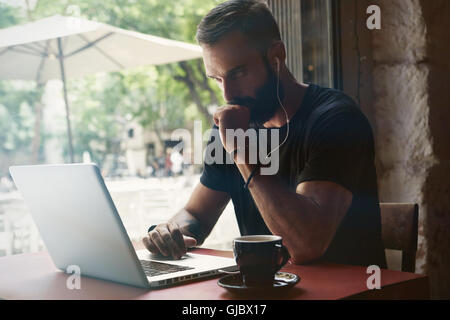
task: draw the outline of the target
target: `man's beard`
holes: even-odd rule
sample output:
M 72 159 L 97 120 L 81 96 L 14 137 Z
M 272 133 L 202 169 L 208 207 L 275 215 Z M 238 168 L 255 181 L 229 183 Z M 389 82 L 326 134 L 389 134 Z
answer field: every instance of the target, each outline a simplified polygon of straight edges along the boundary
M 229 102 L 229 104 L 233 104 L 245 106 L 250 109 L 250 127 L 254 126 L 259 127 L 272 118 L 280 105 L 277 94 L 277 77 L 270 67 L 266 58 L 263 59 L 267 70 L 267 80 L 261 87 L 257 89 L 255 98 L 249 97 L 238 97 Z M 281 101 L 284 96 L 283 88 L 281 83 L 279 83 L 279 97 Z

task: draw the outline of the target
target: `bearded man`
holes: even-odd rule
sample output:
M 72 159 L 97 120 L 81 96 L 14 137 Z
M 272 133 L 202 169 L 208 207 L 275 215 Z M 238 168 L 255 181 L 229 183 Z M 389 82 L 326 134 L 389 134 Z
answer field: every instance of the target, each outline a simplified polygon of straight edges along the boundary
M 216 81 L 227 104 L 216 111 L 213 117 L 218 136 L 212 133 L 210 143 L 220 143 L 225 155 L 235 161 L 215 163 L 205 162 L 200 181 L 184 208 L 166 223 L 151 227 L 143 241 L 150 252 L 179 259 L 189 247 L 201 244 L 209 234 L 229 201 L 233 202 L 241 235 L 272 234 L 281 236 L 294 264 L 321 261 L 359 265 L 377 265 L 382 268 L 386 267 L 385 255 L 381 239 L 381 224 L 374 157 L 374 142 L 370 124 L 354 101 L 342 92 L 312 84 L 298 83 L 285 65 L 286 51 L 276 22 L 268 6 L 257 0 L 232 0 L 220 4 L 209 12 L 198 25 L 197 40 L 203 49 L 203 59 L 207 76 Z M 277 130 L 280 140 L 277 148 L 278 168 L 276 174 L 262 174 L 265 165 L 261 159 L 256 163 L 249 161 L 249 144 L 243 146 L 244 152 L 237 152 L 234 141 L 227 141 L 227 130 L 250 130 Z

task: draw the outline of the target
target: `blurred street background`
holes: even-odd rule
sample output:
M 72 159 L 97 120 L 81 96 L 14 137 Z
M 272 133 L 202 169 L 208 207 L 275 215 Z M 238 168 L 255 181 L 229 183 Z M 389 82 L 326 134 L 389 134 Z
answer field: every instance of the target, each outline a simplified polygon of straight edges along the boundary
M 199 182 L 200 175 L 187 174 L 176 177 L 124 178 L 106 180 L 106 184 L 129 236 L 132 241 L 140 241 L 146 233 L 147 228 L 151 225 L 166 221 L 183 207 L 196 184 Z M 0 194 L 0 256 L 45 250 L 44 245 L 37 229 L 18 191 L 12 189 L 6 193 L 4 184 L 3 190 Z M 211 234 L 202 246 L 203 247 L 227 250 L 232 250 L 232 239 L 240 235 L 234 214 L 233 206 L 231 200 Z
M 0 256 L 39 251 L 45 248 L 32 218 L 12 180 L 8 168 L 13 165 L 76 163 L 96 163 L 100 169 L 130 238 L 139 241 L 146 233 L 148 226 L 166 221 L 185 205 L 200 176 L 202 163 L 192 164 L 193 155 L 190 149 L 177 150 L 176 146 L 193 143 L 182 139 L 170 139 L 173 131 L 181 128 L 193 133 L 194 122 L 201 123 L 202 134 L 211 127 L 212 113 L 223 102 L 219 87 L 206 77 L 200 54 L 200 47 L 196 48 L 195 33 L 197 25 L 205 14 L 220 1 L 210 0 L 163 1 L 145 0 L 126 1 L 118 0 L 85 0 L 69 1 L 31 0 L 16 1 L 0 0 L 0 59 L 5 62 L 0 70 Z M 162 38 L 155 43 L 163 45 L 178 40 L 179 46 L 145 54 L 134 48 L 124 50 L 121 36 L 105 38 L 99 31 L 61 38 L 62 49 L 68 49 L 69 53 L 61 53 L 53 42 L 19 42 L 33 34 L 14 33 L 16 27 L 45 22 L 46 27 L 34 31 L 52 34 L 57 27 L 47 28 L 54 21 L 60 23 L 64 17 L 71 17 L 63 27 L 91 26 L 91 22 L 85 23 L 74 19 L 83 19 L 122 29 L 122 34 L 135 36 L 135 41 L 152 42 L 152 36 Z M 231 203 L 204 246 L 221 249 L 231 249 L 231 239 L 239 234 Z M 71 66 L 76 53 L 92 52 L 90 57 L 98 57 L 98 65 L 114 62 L 122 68 L 78 76 L 73 76 L 84 64 L 91 63 L 89 56 L 80 56 L 81 66 Z M 35 69 L 43 71 L 30 79 L 24 79 L 25 65 L 9 68 L 9 64 L 25 60 L 45 48 Z M 64 56 L 66 78 L 64 82 L 57 71 L 53 79 L 44 67 L 60 68 L 59 59 Z M 128 67 L 120 57 L 131 56 L 142 62 L 139 66 Z M 167 62 L 169 56 L 178 57 Z M 94 62 L 92 69 L 98 69 Z

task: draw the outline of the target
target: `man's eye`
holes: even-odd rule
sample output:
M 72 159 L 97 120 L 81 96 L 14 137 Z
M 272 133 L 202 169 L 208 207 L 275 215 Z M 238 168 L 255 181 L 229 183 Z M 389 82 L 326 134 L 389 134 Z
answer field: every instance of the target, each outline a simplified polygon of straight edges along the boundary
M 212 80 L 213 80 L 218 83 L 220 83 L 223 81 L 221 79 L 216 77 L 210 76 L 208 75 L 207 77 Z
M 230 74 L 230 78 L 235 79 L 239 78 L 245 75 L 245 72 L 242 70 L 241 70 L 234 72 L 231 76 Z

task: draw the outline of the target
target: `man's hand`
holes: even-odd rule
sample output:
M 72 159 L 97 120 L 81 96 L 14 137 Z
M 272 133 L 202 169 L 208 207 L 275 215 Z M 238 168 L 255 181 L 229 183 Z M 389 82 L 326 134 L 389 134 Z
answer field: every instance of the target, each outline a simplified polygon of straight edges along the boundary
M 237 146 L 234 141 L 226 141 L 226 129 L 234 129 L 232 130 L 240 129 L 247 130 L 249 126 L 250 114 L 250 109 L 244 106 L 236 105 L 227 105 L 217 109 L 213 116 L 214 122 L 219 128 L 220 135 L 222 143 L 226 151 L 229 153 L 235 150 Z
M 147 249 L 154 254 L 160 254 L 167 257 L 171 257 L 178 259 L 186 253 L 188 248 L 194 247 L 198 244 L 195 238 L 183 235 L 178 225 L 174 222 L 170 222 L 168 223 L 160 224 L 145 237 L 142 240 Z

